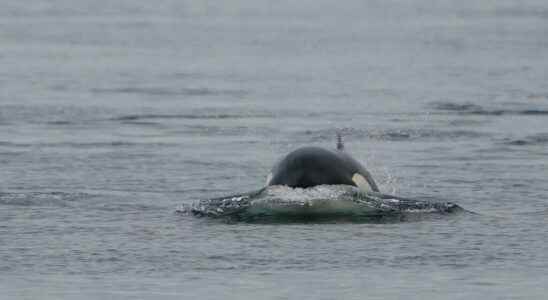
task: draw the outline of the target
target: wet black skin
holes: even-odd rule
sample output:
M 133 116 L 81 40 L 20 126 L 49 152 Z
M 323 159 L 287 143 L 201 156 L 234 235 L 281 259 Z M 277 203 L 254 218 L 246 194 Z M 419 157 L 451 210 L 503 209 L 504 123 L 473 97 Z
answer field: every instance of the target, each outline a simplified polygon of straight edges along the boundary
M 339 185 L 339 184 L 356 186 L 352 179 L 353 175 L 357 173 L 363 176 L 367 181 L 371 187 L 372 191 L 379 192 L 378 187 L 369 173 L 359 162 L 342 150 L 333 151 L 317 147 L 302 147 L 290 153 L 277 163 L 272 170 L 272 178 L 266 185 L 285 185 L 291 187 L 307 188 L 319 185 Z

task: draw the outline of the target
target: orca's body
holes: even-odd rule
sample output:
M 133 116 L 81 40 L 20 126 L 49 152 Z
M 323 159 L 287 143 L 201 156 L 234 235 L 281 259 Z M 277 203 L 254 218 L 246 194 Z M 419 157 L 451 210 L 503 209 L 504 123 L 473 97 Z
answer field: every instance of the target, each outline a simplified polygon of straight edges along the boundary
M 307 188 L 319 185 L 349 185 L 356 186 L 365 191 L 370 191 L 379 192 L 378 187 L 370 174 L 362 165 L 343 150 L 342 142 L 339 140 L 337 150 L 333 151 L 318 147 L 305 147 L 295 150 L 287 155 L 274 166 L 267 180 L 267 186 L 278 185 L 283 185 L 291 187 Z

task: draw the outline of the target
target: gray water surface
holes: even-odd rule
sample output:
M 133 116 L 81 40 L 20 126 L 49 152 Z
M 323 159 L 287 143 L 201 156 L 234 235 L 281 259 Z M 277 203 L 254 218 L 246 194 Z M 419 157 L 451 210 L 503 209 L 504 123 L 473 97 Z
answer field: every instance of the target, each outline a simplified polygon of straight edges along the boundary
M 530 299 L 546 299 L 548 273 L 548 1 L 476 1 L 230 1 L 224 4 L 207 1 L 27 1 L 5 0 L 0 3 L 0 292 L 0 299 Z M 261 188 L 275 160 L 304 144 L 334 148 L 336 130 L 344 131 L 347 150 L 366 165 L 384 192 L 404 196 L 450 201 L 478 214 L 459 214 L 410 222 L 366 223 L 345 222 L 274 224 L 227 223 L 175 213 L 180 204 Z

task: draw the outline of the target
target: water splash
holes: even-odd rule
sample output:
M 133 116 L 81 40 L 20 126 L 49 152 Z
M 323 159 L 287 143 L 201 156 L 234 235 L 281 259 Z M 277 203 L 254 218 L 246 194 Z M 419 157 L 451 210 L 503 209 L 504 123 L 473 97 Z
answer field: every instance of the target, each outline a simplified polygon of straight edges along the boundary
M 400 217 L 412 214 L 447 214 L 464 210 L 452 202 L 433 202 L 410 199 L 378 193 L 370 192 L 366 193 L 352 186 L 340 185 L 323 185 L 305 189 L 280 186 L 271 186 L 249 193 L 231 196 L 198 201 L 190 205 L 183 205 L 176 210 L 181 213 L 200 217 L 227 218 L 240 221 L 297 220 L 330 219 L 337 219 L 342 217 L 366 221 L 386 217 Z

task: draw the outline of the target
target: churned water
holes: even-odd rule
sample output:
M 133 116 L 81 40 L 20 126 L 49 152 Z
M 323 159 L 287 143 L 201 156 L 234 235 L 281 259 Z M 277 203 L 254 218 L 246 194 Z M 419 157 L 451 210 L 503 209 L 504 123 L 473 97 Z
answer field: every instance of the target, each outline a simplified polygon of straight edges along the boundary
M 548 280 L 548 2 L 539 0 L 475 1 L 225 1 L 27 1 L 5 0 L 0 3 L 0 299 L 545 299 Z M 228 222 L 176 213 L 180 205 L 261 188 L 272 164 L 292 149 L 306 145 L 334 147 L 336 130 L 343 130 L 348 151 L 367 166 L 384 192 L 401 196 L 454 202 L 472 213 L 396 222 L 322 222 L 262 223 Z

